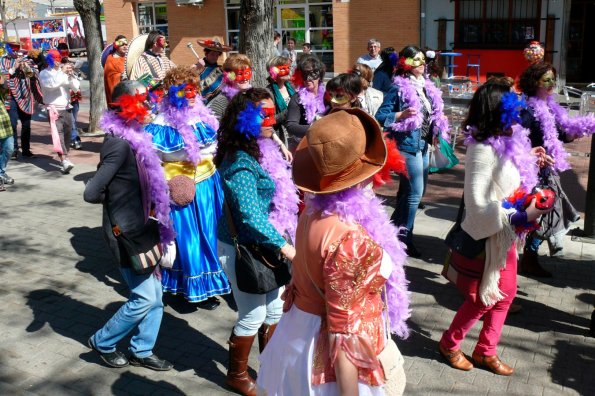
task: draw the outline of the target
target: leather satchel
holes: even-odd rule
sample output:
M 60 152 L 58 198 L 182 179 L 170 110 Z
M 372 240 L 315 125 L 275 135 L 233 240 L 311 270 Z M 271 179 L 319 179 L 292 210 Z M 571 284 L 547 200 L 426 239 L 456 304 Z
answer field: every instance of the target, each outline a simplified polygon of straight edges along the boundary
M 476 240 L 465 231 L 462 229 L 461 224 L 465 207 L 464 200 L 464 196 L 462 196 L 456 221 L 455 223 L 448 233 L 445 239 L 445 244 L 453 251 L 458 253 L 463 256 L 471 259 L 480 256 L 485 250 L 485 245 L 487 238 Z
M 247 245 L 238 243 L 237 232 L 226 201 L 224 207 L 226 217 L 231 236 L 236 249 L 235 265 L 237 284 L 238 289 L 244 292 L 252 294 L 264 294 L 283 286 L 289 283 L 291 279 L 291 261 L 280 254 L 269 249 L 261 245 L 253 244 Z

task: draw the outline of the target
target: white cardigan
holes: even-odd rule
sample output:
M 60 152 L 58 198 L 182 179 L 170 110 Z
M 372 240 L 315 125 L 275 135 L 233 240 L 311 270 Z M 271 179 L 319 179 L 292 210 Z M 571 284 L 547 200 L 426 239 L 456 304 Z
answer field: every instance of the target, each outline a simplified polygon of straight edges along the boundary
M 498 287 L 500 276 L 500 269 L 505 268 L 507 253 L 516 238 L 514 227 L 509 223 L 508 214 L 515 211 L 514 209 L 503 209 L 502 204 L 503 200 L 514 192 L 520 185 L 520 174 L 512 162 L 498 157 L 490 144 L 472 143 L 467 148 L 465 169 L 464 196 L 466 211 L 465 218 L 461 225 L 464 230 L 476 240 L 487 238 L 485 270 L 479 288 L 479 295 L 484 305 L 489 306 L 504 298 L 503 294 Z

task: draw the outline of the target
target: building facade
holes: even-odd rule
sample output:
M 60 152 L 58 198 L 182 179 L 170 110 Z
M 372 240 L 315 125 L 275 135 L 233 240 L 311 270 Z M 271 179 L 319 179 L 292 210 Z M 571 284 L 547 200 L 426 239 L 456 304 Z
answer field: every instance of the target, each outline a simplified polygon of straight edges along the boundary
M 339 73 L 348 70 L 358 57 L 367 52 L 367 41 L 371 38 L 379 39 L 383 47 L 392 46 L 398 49 L 407 44 L 418 44 L 420 39 L 420 3 L 416 1 L 388 0 L 275 0 L 275 28 L 283 37 L 279 50 L 284 48 L 288 38 L 297 39 L 296 49 L 301 50 L 303 42 L 312 43 L 313 52 L 327 65 L 327 71 Z M 240 0 L 210 0 L 196 1 L 199 6 L 177 5 L 188 0 L 141 0 L 137 1 L 121 0 L 104 1 L 104 11 L 107 35 L 106 40 L 110 43 L 117 34 L 123 34 L 130 38 L 153 29 L 160 29 L 167 35 L 171 48 L 171 59 L 177 64 L 190 64 L 197 61 L 186 43 L 193 43 L 196 51 L 202 56 L 202 49 L 196 44 L 196 40 L 216 37 L 237 49 L 239 38 L 239 28 Z

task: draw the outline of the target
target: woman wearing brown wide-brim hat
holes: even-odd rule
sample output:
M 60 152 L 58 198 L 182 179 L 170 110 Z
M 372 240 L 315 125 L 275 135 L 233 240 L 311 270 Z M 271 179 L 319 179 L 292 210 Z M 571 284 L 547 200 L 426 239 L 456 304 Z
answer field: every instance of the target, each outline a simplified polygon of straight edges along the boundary
M 332 112 L 313 124 L 295 152 L 293 175 L 297 186 L 305 192 L 306 206 L 298 223 L 292 283 L 286 288 L 284 313 L 274 334 L 260 358 L 261 363 L 257 385 L 268 394 L 320 395 L 355 394 L 385 395 L 385 375 L 378 358 L 387 341 L 386 325 L 390 323 L 390 331 L 404 337 L 408 334 L 405 322 L 409 315 L 407 290 L 403 267 L 405 260 L 404 246 L 398 241 L 396 230 L 390 231 L 391 224 L 380 202 L 370 189 L 365 188 L 386 163 L 387 149 L 378 123 L 361 109 L 346 109 Z M 383 292 L 386 284 L 388 300 L 388 315 L 383 314 Z M 406 384 L 402 367 L 397 381 L 401 394 Z

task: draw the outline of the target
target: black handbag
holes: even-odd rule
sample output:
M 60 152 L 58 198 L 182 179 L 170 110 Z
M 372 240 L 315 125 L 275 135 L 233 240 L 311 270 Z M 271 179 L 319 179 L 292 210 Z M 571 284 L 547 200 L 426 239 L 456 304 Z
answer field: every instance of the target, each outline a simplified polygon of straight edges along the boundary
M 464 201 L 464 196 L 462 196 L 456 221 L 455 223 L 448 233 L 445 239 L 445 244 L 452 250 L 467 258 L 472 259 L 477 257 L 485 252 L 485 245 L 487 238 L 476 240 L 465 231 L 462 229 L 461 224 L 465 206 Z
M 238 289 L 244 292 L 252 294 L 264 294 L 285 285 L 289 283 L 291 279 L 291 261 L 280 254 L 272 251 L 264 246 L 255 244 L 239 244 L 237 236 L 237 232 L 231 216 L 231 212 L 226 201 L 224 207 L 226 217 L 230 233 L 236 249 L 235 267 L 236 273 L 236 280 Z
M 137 275 L 140 275 L 152 273 L 163 257 L 163 251 L 160 238 L 159 225 L 158 221 L 154 218 L 150 217 L 143 227 L 138 230 L 123 232 L 120 228 L 114 221 L 112 216 L 108 208 L 108 214 L 112 227 L 112 231 L 119 244 L 124 248 L 130 261 L 132 268 Z

